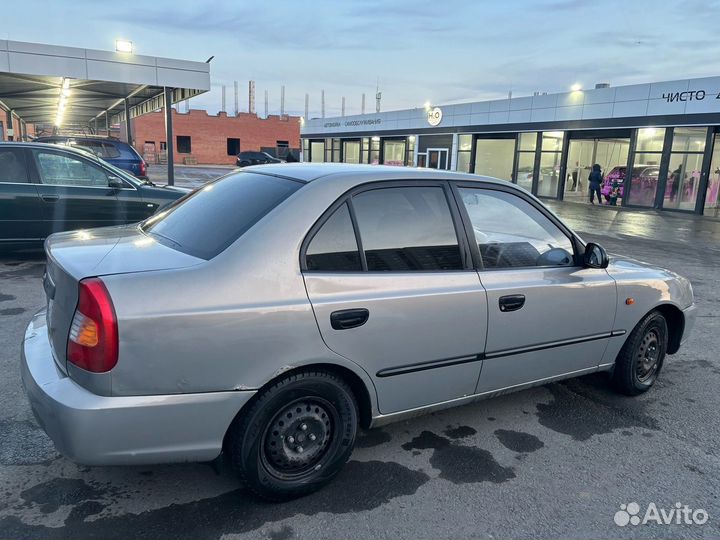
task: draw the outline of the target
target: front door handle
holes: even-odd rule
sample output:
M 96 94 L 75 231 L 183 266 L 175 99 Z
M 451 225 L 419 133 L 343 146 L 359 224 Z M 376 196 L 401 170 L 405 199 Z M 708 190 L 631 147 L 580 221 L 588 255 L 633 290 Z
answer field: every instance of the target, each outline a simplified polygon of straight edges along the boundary
M 46 202 L 51 203 L 57 202 L 59 200 L 59 196 L 57 195 L 47 195 L 43 194 L 42 196 L 41 194 L 41 199 Z
M 369 317 L 369 311 L 364 308 L 359 308 L 355 309 L 349 309 L 332 312 L 330 316 L 331 327 L 336 330 L 341 330 L 355 328 L 364 325 L 367 321 Z
M 511 295 L 503 296 L 499 298 L 499 305 L 500 311 L 504 312 L 515 311 L 520 309 L 524 306 L 525 300 L 525 296 L 521 294 L 517 294 L 515 295 Z

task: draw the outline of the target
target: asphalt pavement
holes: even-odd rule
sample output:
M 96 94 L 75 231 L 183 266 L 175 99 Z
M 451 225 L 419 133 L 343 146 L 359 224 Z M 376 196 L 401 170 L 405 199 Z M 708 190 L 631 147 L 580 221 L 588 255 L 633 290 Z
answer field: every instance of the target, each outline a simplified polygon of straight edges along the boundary
M 598 241 L 613 253 L 624 254 L 675 270 L 691 279 L 700 313 L 691 340 L 666 362 L 659 380 L 650 392 L 634 398 L 614 394 L 601 374 L 548 385 L 364 432 L 360 436 L 350 462 L 333 483 L 316 494 L 280 505 L 254 499 L 220 460 L 212 463 L 145 467 L 80 467 L 60 456 L 34 421 L 21 387 L 18 367 L 20 338 L 33 312 L 44 304 L 41 252 L 5 253 L 0 259 L 0 445 L 0 538 L 409 538 L 717 538 L 720 534 L 720 331 L 720 295 L 720 222 L 693 216 L 592 207 L 575 204 L 553 204 L 553 208 L 587 240 Z M 677 503 L 706 511 L 709 517 L 705 524 L 675 524 L 617 525 L 629 503 L 638 503 L 641 517 L 650 503 L 667 512 Z

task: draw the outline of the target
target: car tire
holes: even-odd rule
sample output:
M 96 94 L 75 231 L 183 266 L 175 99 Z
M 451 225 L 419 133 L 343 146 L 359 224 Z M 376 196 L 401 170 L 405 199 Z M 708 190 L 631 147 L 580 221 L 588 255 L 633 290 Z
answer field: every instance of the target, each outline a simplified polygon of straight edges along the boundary
M 242 161 L 240 162 L 239 163 L 239 167 L 245 167 L 250 166 L 250 163 L 247 161 Z
M 645 392 L 655 383 L 662 367 L 667 350 L 668 340 L 668 334 L 667 323 L 663 315 L 657 311 L 653 311 L 644 317 L 631 332 L 617 357 L 613 374 L 613 383 L 617 390 L 627 395 L 633 396 Z
M 225 439 L 224 450 L 232 466 L 251 491 L 263 498 L 275 501 L 292 499 L 314 492 L 330 481 L 342 468 L 352 452 L 358 426 L 358 407 L 352 391 L 346 382 L 336 374 L 324 371 L 308 370 L 289 374 L 259 392 L 247 410 L 238 415 L 231 426 Z

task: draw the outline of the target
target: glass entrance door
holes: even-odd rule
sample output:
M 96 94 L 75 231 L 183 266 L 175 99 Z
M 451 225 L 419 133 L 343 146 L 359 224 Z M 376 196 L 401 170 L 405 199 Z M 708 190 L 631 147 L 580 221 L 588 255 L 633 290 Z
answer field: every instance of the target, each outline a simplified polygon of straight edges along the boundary
M 446 170 L 448 163 L 448 149 L 427 149 L 427 156 L 426 167 L 430 168 Z
M 570 140 L 567 162 L 567 176 L 565 187 L 564 200 L 589 203 L 590 186 L 588 178 L 594 164 L 600 165 L 603 180 L 601 184 L 601 204 L 613 204 L 620 205 L 623 194 L 623 181 L 626 173 L 630 143 L 629 137 L 610 138 L 576 139 Z

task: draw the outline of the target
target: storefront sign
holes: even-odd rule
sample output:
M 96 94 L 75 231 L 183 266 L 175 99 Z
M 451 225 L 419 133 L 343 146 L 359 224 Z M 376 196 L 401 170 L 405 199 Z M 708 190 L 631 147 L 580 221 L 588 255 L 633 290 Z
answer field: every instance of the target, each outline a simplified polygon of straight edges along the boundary
M 432 126 L 437 126 L 441 123 L 442 119 L 442 110 L 438 107 L 436 107 L 427 111 L 427 119 L 428 123 Z
M 381 118 L 376 118 L 372 119 L 368 119 L 354 120 L 345 121 L 345 127 L 365 126 L 368 125 L 378 125 L 382 123 Z
M 348 128 L 354 127 L 371 126 L 376 126 L 382 123 L 382 118 L 371 118 L 369 119 L 364 119 L 348 120 L 343 122 L 332 120 L 334 121 L 325 122 L 323 125 L 324 128 L 337 128 L 342 126 Z
M 700 101 L 705 99 L 708 93 L 704 90 L 694 90 L 690 91 L 679 92 L 669 93 L 663 93 L 662 98 L 666 100 L 669 103 L 679 101 L 685 102 L 686 101 Z M 720 100 L 720 92 L 714 98 Z M 710 93 L 713 94 L 714 92 Z

